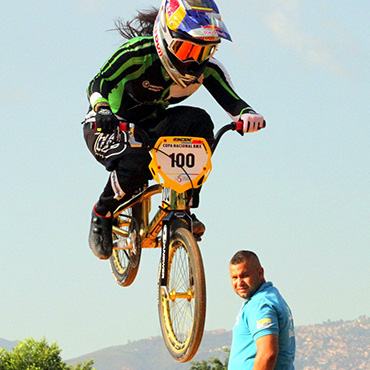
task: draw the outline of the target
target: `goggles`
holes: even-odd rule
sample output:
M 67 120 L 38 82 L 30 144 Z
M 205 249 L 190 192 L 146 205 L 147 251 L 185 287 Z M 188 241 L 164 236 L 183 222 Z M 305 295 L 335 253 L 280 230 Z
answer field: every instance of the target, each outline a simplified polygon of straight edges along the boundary
M 184 40 L 178 39 L 173 39 L 168 48 L 180 61 L 185 62 L 194 61 L 200 64 L 209 58 L 213 56 L 217 49 L 218 45 L 216 44 L 209 44 L 201 45 Z

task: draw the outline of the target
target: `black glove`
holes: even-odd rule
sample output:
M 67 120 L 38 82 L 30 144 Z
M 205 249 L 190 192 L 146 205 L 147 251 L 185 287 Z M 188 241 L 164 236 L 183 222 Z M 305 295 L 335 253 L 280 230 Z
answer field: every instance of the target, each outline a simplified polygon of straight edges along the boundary
M 116 117 L 112 112 L 109 106 L 99 106 L 97 110 L 96 119 L 96 123 L 97 131 L 105 133 L 112 133 L 116 128 L 119 124 L 119 120 Z

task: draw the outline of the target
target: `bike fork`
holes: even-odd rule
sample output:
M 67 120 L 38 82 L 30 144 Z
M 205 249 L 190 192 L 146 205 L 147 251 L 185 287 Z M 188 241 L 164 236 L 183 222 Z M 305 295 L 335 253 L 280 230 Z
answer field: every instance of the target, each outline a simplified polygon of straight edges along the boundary
M 168 282 L 168 254 L 170 246 L 171 239 L 171 235 L 178 227 L 191 228 L 191 224 L 192 220 L 190 216 L 184 210 L 179 211 L 172 211 L 163 219 L 162 224 L 162 246 L 161 251 L 160 274 L 160 284 L 162 288 L 166 290 Z

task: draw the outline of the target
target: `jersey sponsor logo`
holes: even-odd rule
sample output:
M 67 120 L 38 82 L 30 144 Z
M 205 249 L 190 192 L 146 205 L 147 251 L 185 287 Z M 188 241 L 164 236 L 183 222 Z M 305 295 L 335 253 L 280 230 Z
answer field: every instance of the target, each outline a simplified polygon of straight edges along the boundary
M 289 337 L 295 337 L 295 334 L 294 325 L 292 313 L 289 307 L 287 307 L 288 312 L 289 316 Z
M 272 324 L 272 323 L 270 318 L 267 318 L 259 320 L 257 322 L 257 329 L 262 329 L 267 328 L 273 325 Z
M 153 85 L 147 80 L 146 80 L 144 81 L 143 81 L 142 85 L 143 87 L 152 91 L 159 92 L 165 89 L 163 88 L 165 87 Z

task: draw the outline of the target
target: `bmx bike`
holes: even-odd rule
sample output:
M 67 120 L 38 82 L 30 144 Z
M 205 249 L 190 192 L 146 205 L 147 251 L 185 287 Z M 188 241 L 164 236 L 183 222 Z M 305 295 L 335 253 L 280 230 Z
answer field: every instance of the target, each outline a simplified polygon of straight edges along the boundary
M 206 308 L 206 286 L 203 262 L 198 243 L 199 239 L 192 231 L 192 219 L 186 211 L 186 198 L 188 192 L 203 185 L 206 181 L 211 170 L 211 156 L 224 133 L 230 130 L 240 130 L 243 123 L 233 122 L 222 127 L 212 140 L 196 137 L 181 136 L 171 137 L 160 137 L 153 145 L 145 132 L 133 124 L 121 123 L 119 130 L 126 132 L 130 146 L 143 146 L 149 151 L 152 157 L 149 167 L 156 184 L 150 186 L 146 184 L 129 200 L 119 206 L 114 213 L 112 230 L 113 238 L 113 252 L 110 258 L 111 271 L 116 282 L 122 286 L 128 286 L 133 283 L 138 271 L 142 248 L 161 248 L 158 278 L 158 307 L 161 330 L 166 347 L 174 359 L 180 362 L 188 362 L 196 354 L 202 339 L 204 329 Z M 161 193 L 161 204 L 154 216 L 150 219 L 151 197 Z M 140 138 L 141 142 L 135 140 L 136 135 Z

